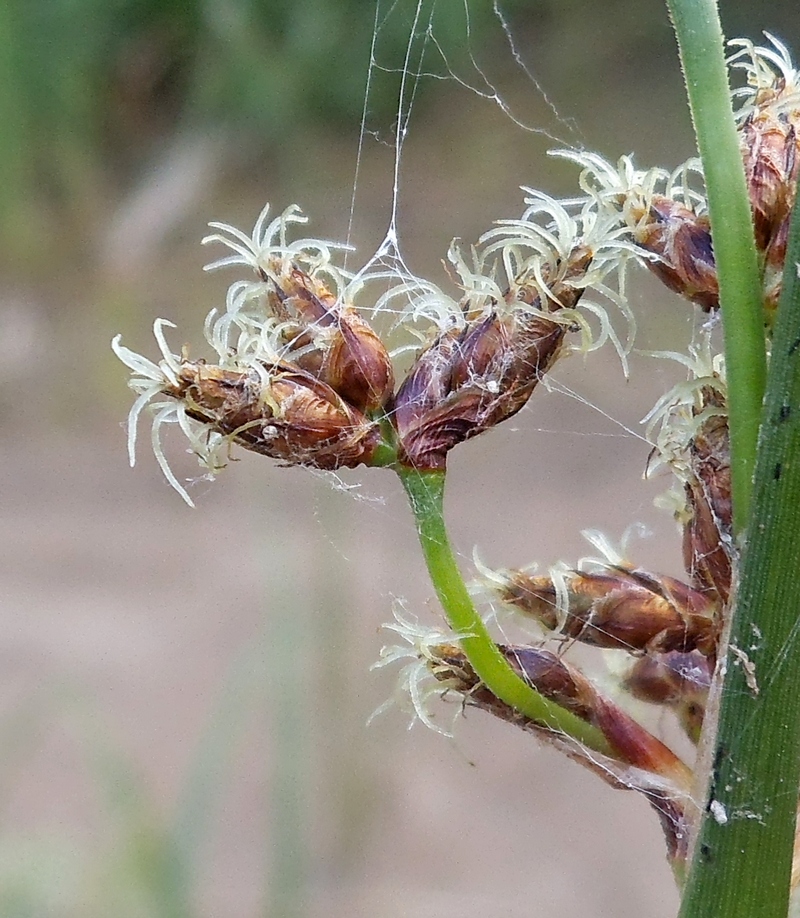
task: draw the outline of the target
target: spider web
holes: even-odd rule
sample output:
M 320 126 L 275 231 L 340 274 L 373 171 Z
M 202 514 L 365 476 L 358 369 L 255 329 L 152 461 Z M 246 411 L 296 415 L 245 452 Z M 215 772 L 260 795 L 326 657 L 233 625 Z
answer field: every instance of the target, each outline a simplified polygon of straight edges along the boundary
M 407 164 L 407 144 L 421 107 L 421 89 L 431 90 L 431 83 L 447 83 L 473 102 L 477 99 L 489 117 L 493 110 L 516 133 L 538 142 L 542 158 L 549 148 L 581 149 L 579 126 L 562 113 L 534 73 L 532 63 L 520 53 L 513 29 L 498 0 L 492 4 L 494 37 L 504 49 L 505 71 L 496 78 L 483 63 L 476 42 L 469 0 L 462 0 L 458 48 L 450 35 L 440 35 L 436 22 L 437 3 L 433 0 L 376 0 L 347 225 L 347 243 L 350 247 L 371 190 L 361 179 L 370 156 L 391 146 L 391 175 L 387 224 L 383 235 L 369 257 L 358 256 L 360 266 L 355 277 L 386 276 L 394 283 L 418 281 L 404 242 L 401 206 L 407 190 L 413 190 L 414 172 Z M 569 373 L 565 380 L 558 371 L 542 388 L 581 407 L 583 424 L 535 427 L 531 422 L 527 408 L 521 417 L 501 426 L 508 431 L 520 429 L 561 439 L 567 449 L 584 439 L 622 441 L 634 445 L 641 457 L 641 469 L 652 446 L 638 425 L 639 416 L 622 417 L 612 401 L 605 407 L 594 393 L 591 397 L 578 390 Z M 393 126 L 388 130 L 372 116 L 372 102 L 381 80 L 396 79 L 397 100 Z M 524 85 L 529 108 L 537 107 L 537 114 L 528 118 L 518 112 L 519 105 L 510 103 L 499 86 L 511 69 Z M 384 52 L 384 35 L 404 16 L 408 35 L 400 60 Z M 488 213 L 483 225 L 487 230 L 495 219 L 516 214 Z M 342 481 L 342 486 L 352 494 L 357 490 Z M 532 402 L 545 395 L 537 391 Z M 347 251 L 344 258 L 352 260 L 352 251 Z M 530 177 L 521 173 L 518 183 Z M 434 221 L 435 213 L 425 218 Z
M 400 277 L 414 278 L 400 247 L 398 211 L 405 148 L 419 91 L 423 81 L 451 82 L 484 101 L 494 105 L 520 130 L 543 138 L 562 147 L 572 147 L 570 142 L 550 129 L 525 122 L 505 100 L 485 69 L 480 64 L 473 46 L 473 29 L 469 0 L 463 0 L 463 49 L 459 63 L 451 61 L 450 52 L 433 27 L 437 5 L 436 0 L 412 0 L 410 5 L 398 0 L 376 0 L 372 37 L 371 41 L 348 222 L 347 243 L 352 241 L 360 190 L 360 178 L 369 138 L 381 142 L 381 131 L 370 123 L 370 104 L 374 93 L 376 80 L 381 75 L 399 77 L 396 114 L 392 141 L 393 157 L 390 216 L 384 237 L 363 267 L 362 273 L 379 264 L 396 271 Z M 556 123 L 568 135 L 576 133 L 576 127 L 559 113 L 517 50 L 511 28 L 496 0 L 492 10 L 507 42 L 509 54 L 536 94 L 542 99 Z M 382 33 L 393 23 L 393 18 L 411 8 L 408 39 L 402 63 L 384 62 L 380 54 Z M 465 62 L 467 71 L 465 76 L 461 69 Z

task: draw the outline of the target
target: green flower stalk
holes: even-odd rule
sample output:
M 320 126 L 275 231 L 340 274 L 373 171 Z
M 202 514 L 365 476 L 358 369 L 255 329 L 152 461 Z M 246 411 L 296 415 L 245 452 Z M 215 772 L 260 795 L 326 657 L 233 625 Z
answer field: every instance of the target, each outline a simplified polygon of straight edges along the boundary
M 419 471 L 413 469 L 399 471 L 413 509 L 422 548 L 431 577 L 448 620 L 469 663 L 479 680 L 493 696 L 519 714 L 552 732 L 571 738 L 581 745 L 607 755 L 613 755 L 613 749 L 608 740 L 596 726 L 586 723 L 557 703 L 550 701 L 525 682 L 510 666 L 504 655 L 491 638 L 487 628 L 477 611 L 460 574 L 449 543 L 443 515 L 443 503 L 445 476 L 441 471 Z

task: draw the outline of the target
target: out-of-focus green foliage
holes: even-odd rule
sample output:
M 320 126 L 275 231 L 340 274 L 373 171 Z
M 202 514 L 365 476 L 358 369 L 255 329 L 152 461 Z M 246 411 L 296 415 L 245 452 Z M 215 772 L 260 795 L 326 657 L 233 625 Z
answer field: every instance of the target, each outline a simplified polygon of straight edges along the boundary
M 0 6 L 0 238 L 15 239 L 17 249 L 35 241 L 29 229 L 79 226 L 126 188 L 134 185 L 153 155 L 182 131 L 223 133 L 251 155 L 302 142 L 310 126 L 342 130 L 352 137 L 361 119 L 370 54 L 376 52 L 368 103 L 368 127 L 377 126 L 384 138 L 395 120 L 401 74 L 410 41 L 409 72 L 477 74 L 468 57 L 514 65 L 492 0 L 185 0 L 18 0 Z M 588 54 L 610 52 L 614 63 L 600 61 L 602 69 L 621 69 L 631 59 L 640 74 L 671 40 L 660 6 L 637 9 L 635 21 L 619 31 L 617 15 L 598 14 L 591 0 L 525 2 L 505 0 L 497 7 L 508 22 L 523 60 L 535 68 L 536 55 L 558 55 L 560 79 L 569 85 L 571 71 L 580 79 L 582 59 Z M 795 5 L 786 0 L 772 4 L 768 26 L 780 33 L 781 13 Z M 739 32 L 740 3 L 727 4 L 728 26 Z M 436 80 L 422 80 L 414 89 L 417 106 L 436 84 Z M 581 85 L 569 91 L 594 96 L 597 88 Z M 592 36 L 586 46 L 576 42 L 576 34 Z M 611 3 L 624 16 L 624 0 Z M 581 58 L 569 61 L 577 46 Z
M 376 19 L 376 5 L 366 0 L 30 0 L 0 5 L 0 169 L 0 229 L 32 210 L 48 217 L 91 206 L 93 200 L 125 184 L 164 138 L 182 129 L 236 130 L 243 144 L 262 148 L 301 131 L 311 123 L 352 128 L 359 123 Z M 416 15 L 416 35 L 424 34 L 430 25 L 447 54 L 463 53 L 466 13 L 463 4 L 423 2 L 419 8 L 414 2 L 378 5 L 376 58 L 381 76 L 369 98 L 370 115 L 390 125 L 397 102 L 399 73 Z M 492 16 L 491 4 L 481 3 L 469 11 L 472 39 L 478 45 Z M 414 42 L 417 52 L 426 42 Z

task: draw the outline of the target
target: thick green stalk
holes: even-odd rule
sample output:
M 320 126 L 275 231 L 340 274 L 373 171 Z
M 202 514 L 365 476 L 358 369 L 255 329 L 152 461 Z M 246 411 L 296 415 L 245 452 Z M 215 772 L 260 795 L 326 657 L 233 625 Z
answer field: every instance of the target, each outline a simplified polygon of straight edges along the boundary
M 676 28 L 707 185 L 712 233 L 721 292 L 728 380 L 735 528 L 746 535 L 728 645 L 722 649 L 721 673 L 724 677 L 704 814 L 681 909 L 681 918 L 786 918 L 800 770 L 800 695 L 797 690 L 800 653 L 798 637 L 797 572 L 800 568 L 800 346 L 800 292 L 795 264 L 800 260 L 800 220 L 795 218 L 774 337 L 760 439 L 754 434 L 761 416 L 765 356 L 761 292 L 753 245 L 752 224 L 728 95 L 721 34 L 715 3 L 710 0 L 667 0 Z
M 666 0 L 676 32 L 705 179 L 724 325 L 731 455 L 731 466 L 735 532 L 742 533 L 747 523 L 766 375 L 762 286 L 752 227 L 752 220 L 737 132 L 732 112 L 722 33 L 715 0 Z
M 798 601 L 798 574 L 800 563 L 800 283 L 796 269 L 800 260 L 800 207 L 796 203 L 772 348 L 748 537 L 742 559 L 741 578 L 728 653 L 707 807 L 681 911 L 681 918 L 720 916 L 726 918 L 786 918 L 800 774 L 800 608 Z
M 514 672 L 497 648 L 473 603 L 459 570 L 449 542 L 443 516 L 445 472 L 399 469 L 398 473 L 410 499 L 423 552 L 432 581 L 450 625 L 459 636 L 459 643 L 478 677 L 495 696 L 526 716 L 551 729 L 571 737 L 586 746 L 607 755 L 613 754 L 607 741 L 600 731 L 535 691 Z

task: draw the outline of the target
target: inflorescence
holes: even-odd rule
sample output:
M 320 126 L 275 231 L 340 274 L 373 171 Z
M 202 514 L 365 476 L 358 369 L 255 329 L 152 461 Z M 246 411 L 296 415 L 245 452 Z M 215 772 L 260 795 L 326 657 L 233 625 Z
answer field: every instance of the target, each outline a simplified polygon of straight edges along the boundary
M 559 358 L 572 350 L 590 351 L 610 340 L 623 362 L 631 349 L 634 321 L 624 293 L 628 264 L 637 262 L 706 314 L 719 308 L 719 291 L 700 163 L 692 159 L 675 170 L 638 169 L 629 155 L 612 165 L 593 153 L 559 152 L 579 166 L 580 195 L 563 202 L 527 187 L 521 218 L 500 221 L 466 254 L 455 242 L 447 253 L 461 288 L 452 296 L 424 278 L 398 275 L 381 295 L 371 296 L 372 274 L 351 274 L 334 263 L 343 247 L 314 238 L 291 239 L 293 229 L 307 220 L 294 205 L 270 221 L 266 207 L 250 235 L 218 222 L 203 243 L 222 244 L 232 252 L 206 269 L 245 268 L 249 277 L 232 282 L 223 311 L 211 311 L 203 326 L 212 361 L 172 352 L 164 333 L 173 323 L 158 318 L 153 327 L 161 358 L 153 362 L 113 340 L 113 350 L 131 371 L 135 400 L 128 419 L 128 449 L 134 464 L 138 423 L 145 408 L 152 413 L 152 449 L 169 482 L 190 505 L 188 491 L 169 467 L 161 437 L 164 424 L 178 425 L 208 476 L 224 468 L 233 444 L 292 465 L 331 470 L 362 465 L 443 473 L 450 449 L 515 415 Z M 648 469 L 667 467 L 676 476 L 671 507 L 683 533 L 684 579 L 646 571 L 603 545 L 603 557 L 572 566 L 561 563 L 538 577 L 526 570 L 482 570 L 483 591 L 568 644 L 578 642 L 629 656 L 623 687 L 633 697 L 673 710 L 692 741 L 699 736 L 738 556 L 732 532 L 729 444 L 724 364 L 705 326 L 689 354 L 658 354 L 685 364 L 689 378 L 662 397 L 644 420 L 652 449 Z M 591 753 L 505 705 L 481 684 L 454 633 L 432 631 L 400 613 L 392 629 L 407 641 L 403 648 L 384 647 L 380 664 L 406 660 L 401 681 L 418 719 L 443 733 L 428 707 L 444 691 L 554 742 L 615 785 L 642 791 L 659 813 L 674 858 L 686 853 L 686 805 L 692 773 L 679 758 L 569 663 L 539 646 L 497 645 L 513 670 L 538 692 L 601 731 L 608 754 Z M 729 66 L 747 82 L 734 92 L 741 148 L 764 275 L 765 322 L 770 326 L 777 302 L 800 160 L 800 79 L 783 44 L 771 37 L 769 48 L 735 40 Z M 413 345 L 415 360 L 398 386 L 391 354 L 365 316 L 390 311 Z M 609 316 L 610 304 L 627 320 L 628 334 L 620 337 Z

